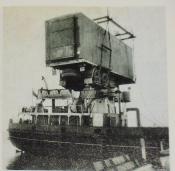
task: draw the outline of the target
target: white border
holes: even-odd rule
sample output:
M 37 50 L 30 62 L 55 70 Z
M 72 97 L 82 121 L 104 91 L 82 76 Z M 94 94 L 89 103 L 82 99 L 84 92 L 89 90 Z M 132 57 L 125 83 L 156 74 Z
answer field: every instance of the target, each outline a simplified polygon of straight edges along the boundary
M 175 85 L 175 75 L 174 77 L 175 69 L 175 15 L 175 1 L 173 0 L 118 0 L 66 0 L 29 0 L 1 0 L 0 3 L 0 46 L 1 48 L 0 53 L 0 57 L 2 57 L 2 42 L 3 32 L 2 28 L 3 20 L 3 7 L 12 6 L 97 6 L 106 7 L 111 6 L 115 7 L 128 6 L 128 7 L 133 6 L 165 6 L 166 8 L 166 18 L 167 40 L 167 51 L 168 85 L 168 93 L 169 99 L 168 97 L 169 103 L 169 116 L 170 138 L 170 143 L 171 161 L 170 159 L 171 167 L 171 171 L 173 171 L 175 167 L 174 165 L 173 167 L 175 160 L 175 127 L 175 95 L 174 91 Z M 0 166 L 2 166 L 2 161 L 3 153 L 2 155 L 1 150 L 0 148 L 1 157 Z M 0 96 L 1 94 L 2 88 L 2 84 L 0 84 Z M 2 79 L 2 72 L 0 72 L 0 79 Z M 0 105 L 2 105 L 2 100 L 4 100 L 0 98 Z M 1 62 L 2 58 L 0 58 L 0 66 Z M 0 110 L 0 112 L 2 118 L 2 113 Z M 1 144 L 0 147 L 1 149 Z

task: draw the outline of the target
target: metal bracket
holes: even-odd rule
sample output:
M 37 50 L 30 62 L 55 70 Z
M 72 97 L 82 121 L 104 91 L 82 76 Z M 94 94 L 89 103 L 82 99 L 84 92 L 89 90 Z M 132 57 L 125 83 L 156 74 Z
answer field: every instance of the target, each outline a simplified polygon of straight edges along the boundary
M 93 20 L 97 22 L 97 24 L 99 24 L 107 22 L 111 22 L 112 23 L 116 26 L 123 31 L 124 31 L 124 33 L 118 34 L 114 35 L 116 36 L 119 36 L 128 35 L 128 37 L 120 39 L 123 40 L 136 38 L 136 36 L 130 32 L 128 31 L 123 27 L 111 18 L 108 16 L 103 16 L 105 17 L 96 18 Z

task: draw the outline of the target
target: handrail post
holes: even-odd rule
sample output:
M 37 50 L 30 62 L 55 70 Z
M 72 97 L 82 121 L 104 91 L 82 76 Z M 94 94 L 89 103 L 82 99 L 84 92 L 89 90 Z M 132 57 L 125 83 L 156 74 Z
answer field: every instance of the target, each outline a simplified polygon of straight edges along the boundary
M 61 114 L 59 117 L 59 126 L 61 123 Z
M 79 116 L 80 122 L 80 126 L 82 126 L 82 116 Z
M 71 116 L 68 116 L 68 124 L 69 126 L 70 118 L 69 117 Z

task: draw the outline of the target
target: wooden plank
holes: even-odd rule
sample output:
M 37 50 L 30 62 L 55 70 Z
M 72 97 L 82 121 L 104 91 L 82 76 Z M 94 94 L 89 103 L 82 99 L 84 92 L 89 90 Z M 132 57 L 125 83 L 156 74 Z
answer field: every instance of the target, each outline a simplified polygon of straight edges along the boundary
M 126 158 L 123 156 L 117 156 L 119 157 L 115 157 L 111 159 L 114 164 L 117 165 L 121 164 L 125 162 L 126 162 Z
M 128 162 L 127 162 L 117 166 L 115 167 L 120 171 L 125 171 L 134 170 L 132 169 L 136 168 L 135 163 L 131 161 L 130 161 Z
M 114 165 L 112 163 L 110 158 L 105 160 L 104 161 L 104 162 L 107 168 L 113 167 Z
M 146 164 L 148 165 L 145 165 L 141 167 L 135 169 L 132 171 L 155 171 L 155 170 L 152 166 L 151 164 Z
M 104 171 L 105 167 L 102 161 L 96 161 L 98 162 L 93 162 L 93 166 L 95 170 L 96 171 Z

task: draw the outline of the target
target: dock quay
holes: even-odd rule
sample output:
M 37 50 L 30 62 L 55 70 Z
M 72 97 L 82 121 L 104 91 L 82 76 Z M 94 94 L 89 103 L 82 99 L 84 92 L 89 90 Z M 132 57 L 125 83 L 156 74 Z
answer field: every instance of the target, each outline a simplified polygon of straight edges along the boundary
M 157 168 L 151 164 L 149 163 L 144 162 L 144 160 L 141 162 L 140 163 L 137 159 L 133 159 L 128 156 L 130 155 L 122 155 L 113 158 L 109 158 L 101 161 L 94 162 L 93 165 L 93 171 L 161 171 L 168 171 L 168 169 L 166 168 Z

